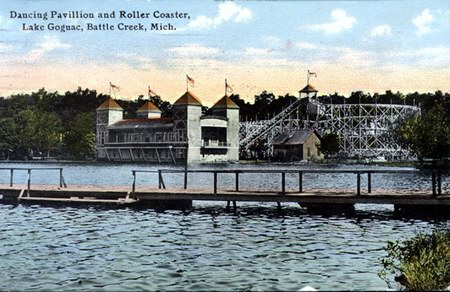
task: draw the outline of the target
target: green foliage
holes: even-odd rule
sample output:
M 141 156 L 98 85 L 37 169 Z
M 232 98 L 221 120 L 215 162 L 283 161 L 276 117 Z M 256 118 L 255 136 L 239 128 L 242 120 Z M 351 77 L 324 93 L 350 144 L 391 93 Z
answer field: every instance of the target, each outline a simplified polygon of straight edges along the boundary
M 47 153 L 47 156 L 49 156 L 50 151 L 56 150 L 59 146 L 61 142 L 62 132 L 62 123 L 59 117 L 56 113 L 52 112 L 41 112 L 36 118 L 35 140 L 35 145 L 42 151 Z
M 339 152 L 340 138 L 336 133 L 326 133 L 320 138 L 320 143 L 316 145 L 320 153 L 323 153 L 327 158 Z
M 31 155 L 32 146 L 35 144 L 36 138 L 35 134 L 36 130 L 36 124 L 37 116 L 35 112 L 31 109 L 27 109 L 21 110 L 12 118 L 12 127 L 11 132 L 13 132 L 13 142 L 15 146 L 17 152 L 22 156 L 27 156 L 27 157 Z
M 262 120 L 270 118 L 279 113 L 297 99 L 296 97 L 287 94 L 284 96 L 280 96 L 277 98 L 271 93 L 266 92 L 268 91 L 264 91 L 260 94 L 255 96 L 255 100 L 254 104 L 246 102 L 237 95 L 234 94 L 229 97 L 240 107 L 240 115 L 242 120 L 253 120 L 257 119 Z
M 90 156 L 92 156 L 95 150 L 95 141 L 94 122 L 93 113 L 78 113 L 74 118 L 69 124 L 66 132 L 64 136 L 64 142 L 65 148 L 68 152 L 71 155 L 77 159 L 84 159 Z
M 93 146 L 85 141 L 92 141 L 95 135 L 93 122 L 91 117 L 89 125 L 82 123 L 78 126 L 83 129 L 76 130 L 76 116 L 81 113 L 87 113 L 91 116 L 103 100 L 107 97 L 103 95 L 99 95 L 93 90 L 79 88 L 74 92 L 66 92 L 63 96 L 57 92 L 48 92 L 43 88 L 30 94 L 20 94 L 0 99 L 0 158 L 22 159 L 34 156 L 40 156 L 63 153 L 64 148 L 74 150 L 79 144 L 90 145 L 90 147 L 79 147 L 81 154 L 70 153 L 74 156 L 81 157 L 93 155 Z M 72 135 L 78 133 L 76 146 L 67 147 L 63 140 L 64 134 Z M 90 153 L 86 154 L 86 149 L 90 149 Z
M 387 256 L 382 259 L 383 269 L 378 275 L 385 281 L 391 289 L 393 282 L 387 277 L 392 274 L 400 289 L 415 291 L 421 291 L 442 290 L 446 288 L 450 285 L 450 230 L 436 230 L 431 234 L 418 234 L 414 237 L 405 241 L 389 242 L 386 248 Z
M 445 110 L 446 110 L 442 104 L 437 104 L 422 115 L 411 117 L 400 124 L 398 128 L 394 130 L 394 134 L 402 144 L 410 147 L 416 154 L 420 160 L 427 158 L 437 160 L 447 158 L 450 154 L 450 120 L 447 116 Z

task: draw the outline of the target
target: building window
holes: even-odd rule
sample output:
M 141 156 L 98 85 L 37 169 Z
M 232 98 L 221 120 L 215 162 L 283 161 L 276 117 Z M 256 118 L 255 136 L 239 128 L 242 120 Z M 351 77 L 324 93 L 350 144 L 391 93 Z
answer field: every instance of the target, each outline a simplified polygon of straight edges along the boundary
M 308 158 L 311 157 L 311 148 L 309 147 L 307 147 L 307 156 Z

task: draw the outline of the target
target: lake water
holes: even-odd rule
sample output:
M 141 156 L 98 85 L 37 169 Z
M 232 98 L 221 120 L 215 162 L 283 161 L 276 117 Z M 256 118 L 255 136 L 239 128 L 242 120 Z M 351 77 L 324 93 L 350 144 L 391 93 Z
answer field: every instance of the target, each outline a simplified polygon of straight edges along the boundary
M 387 290 L 386 284 L 376 275 L 382 267 L 379 259 L 385 255 L 383 248 L 389 241 L 407 238 L 420 231 L 428 231 L 448 224 L 447 220 L 423 219 L 400 219 L 393 216 L 393 206 L 358 205 L 356 215 L 352 217 L 309 215 L 296 204 L 285 204 L 280 215 L 274 203 L 238 203 L 237 213 L 227 212 L 221 202 L 195 202 L 192 210 L 156 212 L 152 210 L 120 209 L 108 209 L 96 207 L 76 208 L 68 206 L 54 207 L 0 205 L 0 290 L 71 290 L 280 290 L 298 290 L 307 285 L 320 290 Z M 63 167 L 67 184 L 131 185 L 131 169 L 151 169 L 143 165 L 37 164 L 2 164 L 0 167 L 46 167 Z M 305 175 L 305 187 L 356 186 L 356 179 L 350 175 Z M 429 188 L 425 177 L 397 177 L 378 175 L 374 179 L 376 187 Z M 280 177 L 265 175 L 244 175 L 241 181 L 242 187 L 272 188 L 279 183 Z M 58 183 L 57 175 L 35 172 L 32 182 L 45 184 Z M 219 166 L 231 168 L 295 168 L 299 165 L 236 165 Z M 189 176 L 189 185 L 210 185 L 213 178 Z M 141 174 L 138 183 L 156 186 L 155 176 Z M 176 185 L 182 182 L 182 176 L 166 176 L 166 185 Z M 26 174 L 17 173 L 15 181 L 21 184 L 26 178 Z M 233 178 L 223 175 L 222 183 L 225 187 Z M 287 180 L 294 189 L 297 181 L 294 176 Z M 0 183 L 8 183 L 10 174 L 2 176 Z M 340 168 L 368 168 L 365 166 L 339 166 Z M 200 165 L 194 168 L 214 168 Z

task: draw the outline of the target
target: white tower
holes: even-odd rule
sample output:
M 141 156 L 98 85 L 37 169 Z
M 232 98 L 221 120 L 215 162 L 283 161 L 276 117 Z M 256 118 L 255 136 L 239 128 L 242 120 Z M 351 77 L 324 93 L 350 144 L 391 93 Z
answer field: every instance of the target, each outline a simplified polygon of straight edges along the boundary
M 109 98 L 99 106 L 96 111 L 96 138 L 97 158 L 106 158 L 104 146 L 109 140 L 108 133 L 108 126 L 109 126 L 123 119 L 123 110 L 117 103 L 117 102 L 110 98 Z

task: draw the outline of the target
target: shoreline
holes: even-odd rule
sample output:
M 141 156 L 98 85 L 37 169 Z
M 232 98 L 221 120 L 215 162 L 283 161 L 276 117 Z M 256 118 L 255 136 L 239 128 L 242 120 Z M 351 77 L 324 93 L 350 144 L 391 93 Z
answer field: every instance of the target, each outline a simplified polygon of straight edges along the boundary
M 285 165 L 289 165 L 308 166 L 306 165 L 325 166 L 350 165 L 361 165 L 393 167 L 408 167 L 419 168 L 419 162 L 415 161 L 370 162 L 342 161 L 314 162 L 304 162 L 300 161 L 288 162 L 261 160 L 239 160 L 241 161 L 230 163 L 219 163 L 222 164 L 228 164 L 255 165 L 262 164 Z M 40 160 L 0 160 L 0 165 L 3 164 L 82 164 L 91 165 L 95 164 L 102 165 L 114 165 L 121 164 L 125 165 L 130 164 L 153 165 L 163 165 L 184 166 L 184 163 L 177 164 L 169 163 L 159 163 L 139 161 L 109 161 L 87 160 Z M 205 163 L 198 163 L 204 165 Z M 216 163 L 211 164 L 215 165 Z

